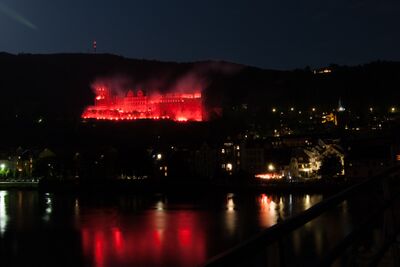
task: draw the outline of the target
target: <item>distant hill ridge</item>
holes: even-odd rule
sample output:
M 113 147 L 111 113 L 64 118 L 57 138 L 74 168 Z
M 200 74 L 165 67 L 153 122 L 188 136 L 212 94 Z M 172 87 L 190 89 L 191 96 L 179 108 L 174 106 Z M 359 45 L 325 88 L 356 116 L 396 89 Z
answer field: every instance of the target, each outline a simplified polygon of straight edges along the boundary
M 184 87 L 202 87 L 207 106 L 229 108 L 246 104 L 250 109 L 261 110 L 270 110 L 270 107 L 287 107 L 292 105 L 301 108 L 313 105 L 334 106 L 340 98 L 345 106 L 349 106 L 354 109 L 376 106 L 393 105 L 400 101 L 400 63 L 379 61 L 357 66 L 330 66 L 331 73 L 315 74 L 309 69 L 286 71 L 268 70 L 221 61 L 204 61 L 185 63 L 126 58 L 110 54 L 17 54 L 0 53 L 0 87 L 1 93 L 0 118 L 12 118 L 16 116 L 48 116 L 52 118 L 78 118 L 85 106 L 93 103 L 91 84 L 99 79 L 122 80 L 126 87 L 141 87 L 149 90 L 154 89 L 166 91 Z

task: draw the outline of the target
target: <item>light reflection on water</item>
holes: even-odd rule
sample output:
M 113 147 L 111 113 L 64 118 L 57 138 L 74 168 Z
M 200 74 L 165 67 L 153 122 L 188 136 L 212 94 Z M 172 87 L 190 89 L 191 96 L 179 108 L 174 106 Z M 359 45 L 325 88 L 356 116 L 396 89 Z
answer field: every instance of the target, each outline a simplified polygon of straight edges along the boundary
M 229 235 L 233 235 L 235 233 L 237 225 L 237 212 L 235 212 L 235 205 L 234 198 L 234 194 L 231 193 L 227 195 L 226 206 L 226 210 L 224 211 L 225 217 L 225 224 L 227 231 L 227 232 Z
M 115 266 L 197 266 L 210 257 L 250 237 L 261 230 L 273 225 L 278 221 L 310 207 L 323 199 L 321 195 L 280 195 L 258 194 L 223 194 L 184 196 L 152 195 L 122 195 L 103 195 L 95 196 L 40 193 L 32 191 L 0 191 L 0 245 L 13 243 L 14 249 L 8 248 L 0 252 L 0 256 L 23 262 L 29 247 L 29 254 L 37 252 L 38 256 L 32 259 L 41 259 L 41 266 L 54 266 L 54 262 L 46 256 L 50 254 L 60 261 L 66 255 L 70 255 L 70 260 L 58 266 L 94 266 L 98 267 Z M 33 237 L 29 239 L 25 238 L 25 234 Z
M 271 196 L 268 196 L 262 193 L 260 197 L 259 195 L 259 201 L 260 209 L 259 216 L 260 226 L 264 228 L 265 228 L 269 227 L 273 225 L 277 222 L 278 214 L 279 214 L 277 209 L 276 208 L 277 204 L 273 201 Z
M 45 209 L 45 213 L 43 217 L 43 220 L 48 221 L 50 220 L 50 218 L 52 211 L 52 198 L 50 194 L 51 193 L 45 193 L 45 203 L 46 207 Z
M 7 209 L 6 204 L 6 200 L 8 193 L 7 191 L 0 191 L 0 234 L 3 235 L 6 230 L 7 225 L 8 221 Z

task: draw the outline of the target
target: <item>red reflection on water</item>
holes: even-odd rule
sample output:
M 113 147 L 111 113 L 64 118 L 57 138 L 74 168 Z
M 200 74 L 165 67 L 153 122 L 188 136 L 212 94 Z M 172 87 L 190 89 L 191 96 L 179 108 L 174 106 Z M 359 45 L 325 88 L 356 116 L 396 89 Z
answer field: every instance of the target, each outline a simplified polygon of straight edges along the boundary
M 126 265 L 139 266 L 155 265 L 160 266 L 192 266 L 206 261 L 205 236 L 205 227 L 201 225 L 202 221 L 199 214 L 191 211 L 153 211 L 149 216 L 140 216 L 128 221 L 118 222 L 119 227 L 115 226 L 116 222 L 114 218 L 107 219 L 107 214 L 88 215 L 82 222 L 81 234 L 82 236 L 82 248 L 86 257 L 97 267 Z
M 271 204 L 271 198 L 270 198 L 264 194 L 262 194 L 260 198 L 260 204 L 262 209 L 268 209 L 269 207 L 270 202 Z
M 154 242 L 156 246 L 161 247 L 162 243 L 162 231 L 160 230 L 155 230 L 154 233 L 153 238 L 154 236 Z
M 116 252 L 119 254 L 122 252 L 124 246 L 123 243 L 122 234 L 119 228 L 115 227 L 112 231 L 113 231 L 112 236 L 113 234 L 113 242 L 115 245 Z
M 82 243 L 83 251 L 84 255 L 88 255 L 89 254 L 90 246 L 89 233 L 87 229 L 82 229 L 81 232 L 82 239 Z
M 105 241 L 103 232 L 99 231 L 96 231 L 94 235 L 94 255 L 95 263 L 97 267 L 103 267 L 104 265 L 104 255 Z
M 179 229 L 178 236 L 179 234 L 179 244 L 183 246 L 186 246 L 190 244 L 192 240 L 191 239 L 191 234 L 190 230 L 186 229 Z

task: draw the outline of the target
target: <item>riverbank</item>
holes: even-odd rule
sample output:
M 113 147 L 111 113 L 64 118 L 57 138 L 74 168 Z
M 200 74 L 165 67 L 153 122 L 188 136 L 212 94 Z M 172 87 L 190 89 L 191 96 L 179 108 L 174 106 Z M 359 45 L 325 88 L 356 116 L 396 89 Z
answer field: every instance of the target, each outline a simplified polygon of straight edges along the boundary
M 0 181 L 0 190 L 15 189 L 38 189 L 39 187 L 39 182 L 35 181 L 35 182 L 22 181 L 18 181 L 6 182 L 2 181 L 1 183 Z
M 42 191 L 50 192 L 55 191 L 74 191 L 78 192 L 82 191 L 111 192 L 128 192 L 151 193 L 159 193 L 170 192 L 174 193 L 197 192 L 208 192 L 212 191 L 229 192 L 241 192 L 245 191 L 254 192 L 283 193 L 333 193 L 338 192 L 355 183 L 341 181 L 337 182 L 316 180 L 314 181 L 289 182 L 285 181 L 256 183 L 252 182 L 245 182 L 241 181 L 237 182 L 205 181 L 193 181 L 171 180 L 167 181 L 143 180 L 136 181 L 132 180 L 113 180 L 91 181 L 67 180 L 69 181 L 45 180 L 41 180 L 37 188 Z

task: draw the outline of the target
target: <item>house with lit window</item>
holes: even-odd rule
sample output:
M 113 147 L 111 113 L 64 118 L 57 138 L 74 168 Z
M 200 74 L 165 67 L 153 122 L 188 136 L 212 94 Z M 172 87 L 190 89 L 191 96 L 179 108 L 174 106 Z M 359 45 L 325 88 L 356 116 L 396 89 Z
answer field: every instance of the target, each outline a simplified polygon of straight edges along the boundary
M 323 159 L 329 156 L 336 155 L 341 161 L 343 167 L 344 165 L 344 152 L 337 140 L 326 142 L 319 139 L 315 145 L 311 145 L 303 147 L 298 147 L 293 149 L 290 161 L 286 167 L 286 172 L 285 176 L 293 176 L 294 171 L 299 178 L 314 178 L 318 177 L 318 172 L 322 164 Z M 293 167 L 295 163 L 297 166 Z M 288 172 L 292 169 L 291 173 Z M 342 174 L 344 174 L 344 170 Z
M 228 140 L 224 142 L 219 151 L 219 156 L 220 166 L 222 173 L 226 173 L 230 175 L 237 172 L 241 169 L 241 147 L 240 143 L 236 142 L 234 142 L 228 139 Z

